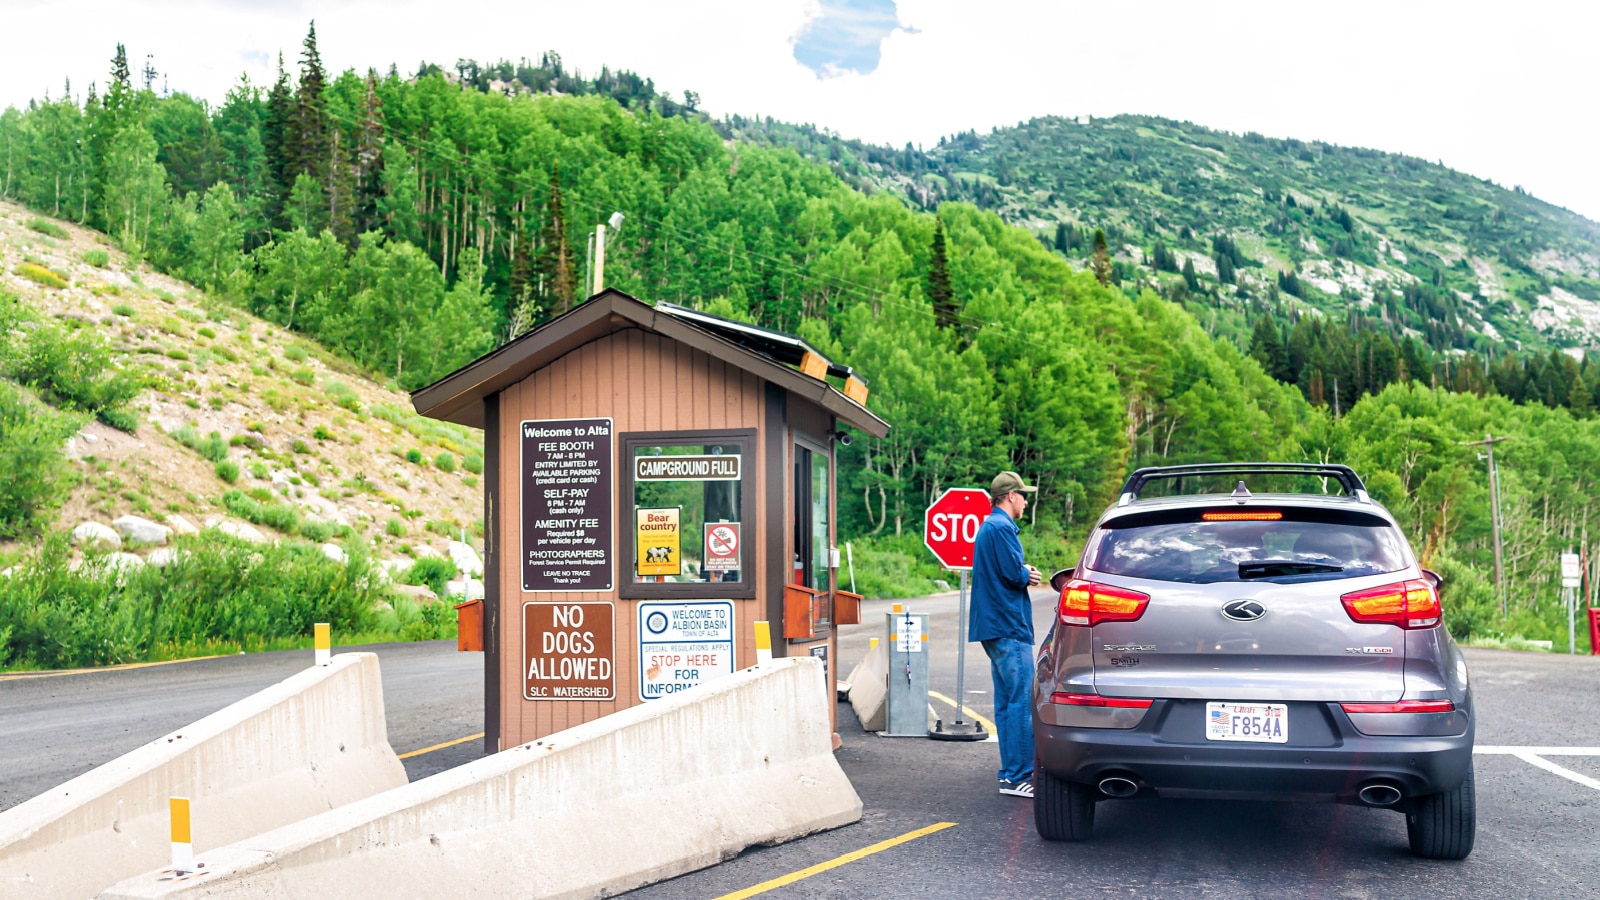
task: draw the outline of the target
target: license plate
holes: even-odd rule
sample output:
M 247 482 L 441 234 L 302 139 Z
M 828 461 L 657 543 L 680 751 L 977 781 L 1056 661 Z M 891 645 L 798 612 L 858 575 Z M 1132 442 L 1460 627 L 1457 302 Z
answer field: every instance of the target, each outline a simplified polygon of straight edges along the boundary
M 1216 741 L 1287 743 L 1287 706 L 1283 704 L 1248 704 L 1208 702 L 1206 708 L 1206 739 Z

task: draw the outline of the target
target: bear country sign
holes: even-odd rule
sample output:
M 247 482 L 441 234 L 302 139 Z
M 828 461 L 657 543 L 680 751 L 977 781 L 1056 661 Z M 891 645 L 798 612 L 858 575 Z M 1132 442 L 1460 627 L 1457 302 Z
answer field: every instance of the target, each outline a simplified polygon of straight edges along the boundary
M 673 576 L 681 574 L 681 507 L 662 508 L 640 508 L 636 510 L 636 573 L 640 576 Z

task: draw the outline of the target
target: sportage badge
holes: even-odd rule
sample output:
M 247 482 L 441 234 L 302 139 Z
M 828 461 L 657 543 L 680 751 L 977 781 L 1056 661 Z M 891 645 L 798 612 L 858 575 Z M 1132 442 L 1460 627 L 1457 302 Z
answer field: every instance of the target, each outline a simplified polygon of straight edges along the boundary
M 1240 599 L 1229 602 L 1222 607 L 1222 614 L 1226 617 L 1238 621 L 1253 621 L 1262 617 L 1266 612 L 1266 608 L 1257 601 L 1245 599 Z

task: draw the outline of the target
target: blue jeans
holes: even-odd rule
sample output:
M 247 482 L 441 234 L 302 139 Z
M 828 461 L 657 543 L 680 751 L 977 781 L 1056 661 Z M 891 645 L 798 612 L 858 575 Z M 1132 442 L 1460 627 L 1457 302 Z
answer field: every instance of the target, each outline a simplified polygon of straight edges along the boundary
M 1033 649 L 1029 643 L 1012 639 L 998 638 L 983 641 L 982 646 L 990 659 L 995 701 L 995 721 L 1001 761 L 998 778 L 1005 781 L 1022 782 L 1031 779 L 1034 756 L 1032 725 L 1031 693 L 1034 670 Z

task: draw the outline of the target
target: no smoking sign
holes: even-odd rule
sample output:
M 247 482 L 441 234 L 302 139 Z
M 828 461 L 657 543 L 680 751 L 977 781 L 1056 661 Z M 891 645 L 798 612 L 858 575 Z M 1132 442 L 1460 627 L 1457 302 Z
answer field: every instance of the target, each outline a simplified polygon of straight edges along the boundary
M 705 523 L 705 543 L 704 568 L 708 571 L 734 571 L 740 569 L 740 523 L 723 523 Z

